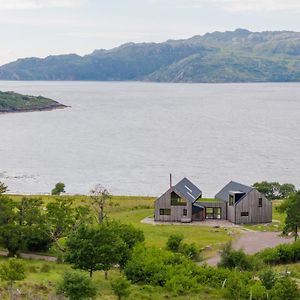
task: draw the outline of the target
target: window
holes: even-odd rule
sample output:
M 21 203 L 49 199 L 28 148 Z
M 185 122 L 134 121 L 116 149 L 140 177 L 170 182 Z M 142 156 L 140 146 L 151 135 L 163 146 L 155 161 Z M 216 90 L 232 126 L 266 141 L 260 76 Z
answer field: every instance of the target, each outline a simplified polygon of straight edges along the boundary
M 174 206 L 186 206 L 186 201 L 185 201 L 179 196 L 174 192 L 172 192 L 171 195 L 171 205 Z
M 241 212 L 241 216 L 249 216 L 249 213 L 247 212 Z
M 187 216 L 187 209 L 183 209 L 183 216 Z
M 161 215 L 171 215 L 171 209 L 161 209 L 159 210 L 160 214 Z
M 262 198 L 259 198 L 258 201 L 258 207 L 262 207 Z
M 234 196 L 233 195 L 229 195 L 229 206 L 233 206 L 234 204 Z

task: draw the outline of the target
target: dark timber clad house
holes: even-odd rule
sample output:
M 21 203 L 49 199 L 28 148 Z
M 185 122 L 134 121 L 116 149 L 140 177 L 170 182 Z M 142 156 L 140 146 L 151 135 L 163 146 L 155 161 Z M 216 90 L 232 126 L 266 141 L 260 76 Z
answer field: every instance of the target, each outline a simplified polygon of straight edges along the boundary
M 155 205 L 155 221 L 185 222 L 190 222 L 194 220 L 203 220 L 203 206 L 195 202 L 202 197 L 202 193 L 200 189 L 196 187 L 193 183 L 186 178 L 184 178 L 178 183 L 173 187 L 170 178 L 170 188 L 160 197 L 156 200 Z
M 228 220 L 236 224 L 244 224 L 265 223 L 272 222 L 272 203 L 254 188 L 231 181 L 215 196 L 216 201 L 202 201 L 202 191 L 194 185 L 191 181 L 185 178 L 173 187 L 170 176 L 170 188 L 160 197 L 155 202 L 155 221 L 178 222 L 204 221 L 206 219 L 221 219 Z
M 265 196 L 254 188 L 232 181 L 231 181 L 218 193 L 216 194 L 215 198 L 222 200 L 227 203 L 227 219 L 232 222 L 236 224 L 244 224 L 267 223 L 272 222 L 272 205 L 271 201 L 267 200 Z

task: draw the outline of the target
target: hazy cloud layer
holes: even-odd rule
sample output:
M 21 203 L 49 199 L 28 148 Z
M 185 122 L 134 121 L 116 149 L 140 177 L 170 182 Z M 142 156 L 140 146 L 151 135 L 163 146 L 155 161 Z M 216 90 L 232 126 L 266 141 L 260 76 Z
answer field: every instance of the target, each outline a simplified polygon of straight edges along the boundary
M 0 0 L 0 10 L 22 9 L 35 9 L 40 8 L 61 7 L 72 7 L 81 5 L 84 1 L 82 0 Z
M 209 6 L 213 6 L 223 9 L 227 11 L 236 12 L 249 12 L 272 11 L 284 11 L 282 10 L 300 11 L 300 0 L 177 0 L 177 6 L 184 8 L 201 8 Z

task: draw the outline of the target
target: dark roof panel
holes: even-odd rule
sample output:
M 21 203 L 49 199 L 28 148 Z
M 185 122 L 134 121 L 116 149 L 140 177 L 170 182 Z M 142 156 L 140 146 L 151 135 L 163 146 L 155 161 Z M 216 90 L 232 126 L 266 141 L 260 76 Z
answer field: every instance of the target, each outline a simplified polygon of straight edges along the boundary
M 251 191 L 253 190 L 253 188 L 249 186 L 244 185 L 233 181 L 231 181 L 219 192 L 215 195 L 215 198 L 220 199 L 226 202 L 228 202 L 228 200 L 229 192 L 233 191 L 237 192 L 241 192 L 247 194 Z
M 174 190 L 179 192 L 185 199 L 193 203 L 194 202 L 202 195 L 202 191 L 197 187 L 189 180 L 186 178 L 184 178 L 174 186 Z

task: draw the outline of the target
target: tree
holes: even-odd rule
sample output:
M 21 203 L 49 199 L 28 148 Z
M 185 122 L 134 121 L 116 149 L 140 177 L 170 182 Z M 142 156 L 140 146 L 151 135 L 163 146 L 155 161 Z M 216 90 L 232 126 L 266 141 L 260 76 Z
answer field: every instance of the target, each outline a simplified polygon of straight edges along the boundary
M 290 230 L 294 233 L 295 239 L 296 242 L 298 235 L 298 228 L 300 225 L 300 191 L 298 191 L 287 198 L 278 209 L 280 210 L 278 211 L 285 211 L 286 213 L 285 225 L 284 230 L 285 233 L 289 232 Z
M 129 296 L 130 292 L 129 287 L 130 289 L 130 283 L 127 279 L 123 277 L 119 277 L 111 282 L 111 285 L 114 292 L 118 299 L 121 300 L 121 299 Z
M 6 281 L 8 282 L 8 286 L 10 297 L 10 299 L 13 299 L 13 285 L 15 281 L 19 281 L 24 279 L 25 277 L 25 268 L 23 263 L 21 260 L 14 258 L 9 258 L 8 261 L 0 266 L 0 276 L 1 280 Z
M 282 184 L 279 189 L 280 198 L 283 198 L 284 199 L 290 196 L 291 195 L 296 192 L 296 189 L 294 185 L 292 184 L 284 183 L 286 184 Z
M 91 278 L 95 270 L 103 270 L 105 273 L 105 277 L 107 280 L 108 271 L 115 265 L 119 264 L 125 252 L 127 252 L 128 248 L 125 243 L 114 230 L 105 224 L 101 224 L 96 226 L 82 226 L 70 234 L 66 242 L 66 261 L 74 265 L 75 268 L 89 271 Z
M 106 189 L 99 184 L 98 184 L 90 191 L 92 203 L 98 215 L 98 223 L 102 223 L 105 218 L 106 218 L 105 209 L 107 205 L 111 205 L 111 196 L 107 189 Z
M 65 193 L 65 184 L 61 182 L 58 182 L 52 190 L 51 193 L 53 195 L 60 195 L 61 193 Z
M 0 195 L 6 193 L 8 191 L 8 187 L 2 182 L 0 180 Z
M 94 298 L 95 297 L 97 293 L 97 289 L 95 284 L 94 284 L 90 278 L 80 272 L 76 271 L 68 271 L 64 273 L 63 278 L 59 283 L 57 289 L 57 294 L 66 296 L 67 297 L 71 300 L 77 300 Z
M 295 186 L 292 184 L 287 183 L 281 184 L 277 182 L 271 182 L 263 181 L 261 182 L 257 182 L 253 184 L 253 187 L 257 189 L 260 192 L 265 195 L 266 198 L 270 200 L 281 199 L 287 198 L 287 197 L 296 192 Z
M 257 182 L 253 184 L 253 187 L 263 194 L 264 194 L 267 199 L 272 200 L 279 199 L 280 195 L 279 193 L 280 185 L 278 182 L 271 182 L 264 181 L 260 182 Z

